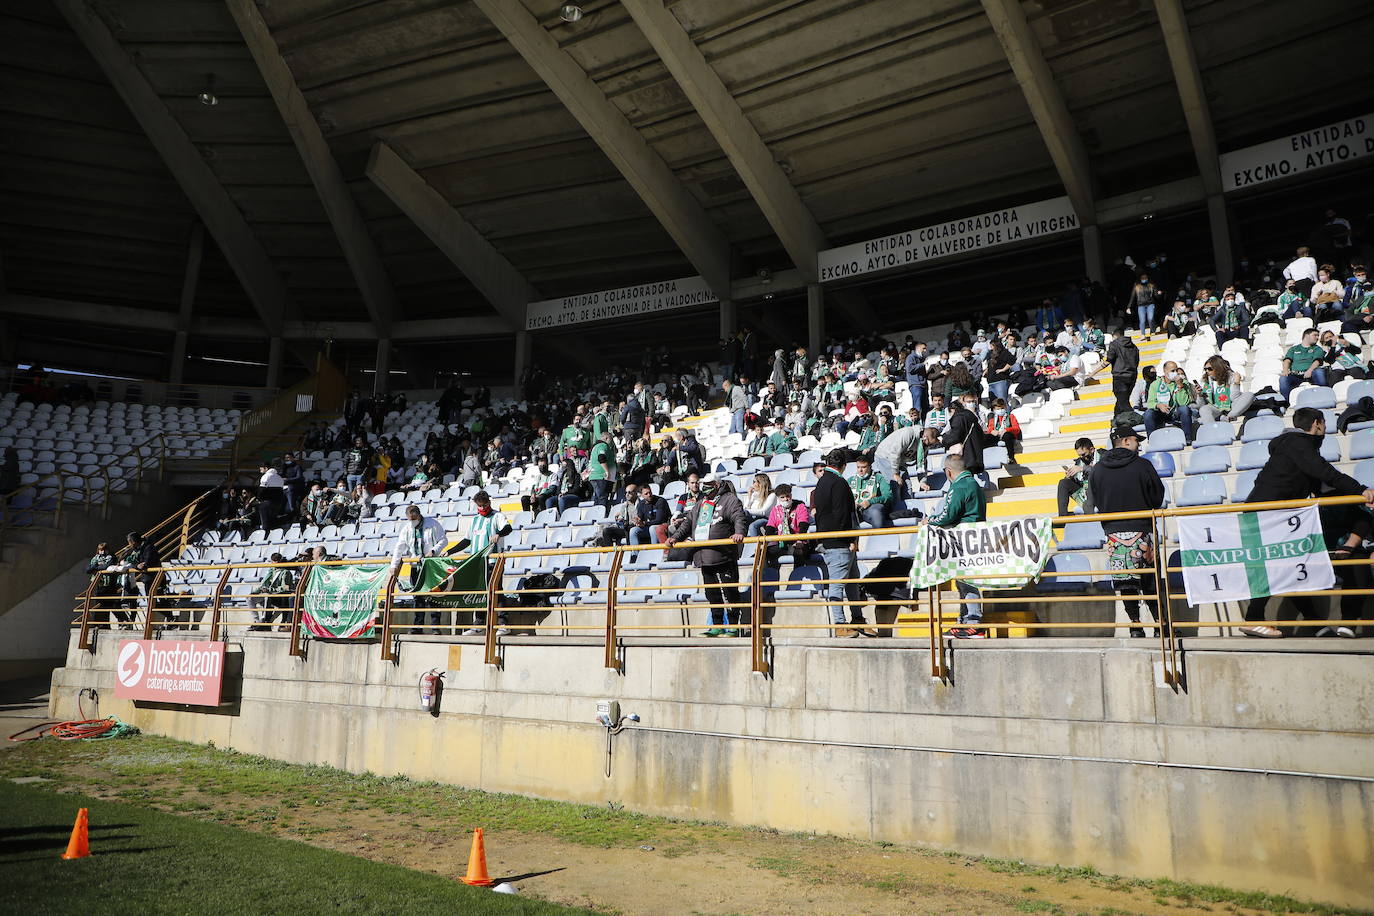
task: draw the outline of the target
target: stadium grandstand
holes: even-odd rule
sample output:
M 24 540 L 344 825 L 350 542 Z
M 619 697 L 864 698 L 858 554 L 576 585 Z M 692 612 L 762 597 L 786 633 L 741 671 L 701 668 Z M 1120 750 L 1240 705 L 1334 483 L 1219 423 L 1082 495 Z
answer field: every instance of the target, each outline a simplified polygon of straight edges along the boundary
M 1374 574 L 1374 59 L 1355 52 L 1369 14 L 1337 0 L 990 0 L 936 3 L 476 0 L 450 2 L 53 0 L 0 12 L 0 136 L 0 679 L 43 678 L 54 715 L 74 719 L 82 690 L 147 731 L 303 761 L 581 801 L 619 798 L 638 810 L 852 835 L 1372 906 L 1369 834 L 1337 824 L 1374 821 Z M 171 687 L 158 647 L 220 655 Z M 414 710 L 414 682 L 443 671 L 449 696 Z M 1301 806 L 1302 856 L 1277 831 Z M 934 810 L 930 793 L 970 799 L 966 811 Z M 1116 812 L 1109 827 L 1072 808 L 1077 803 Z M 833 764 L 863 775 L 853 786 L 825 776 Z

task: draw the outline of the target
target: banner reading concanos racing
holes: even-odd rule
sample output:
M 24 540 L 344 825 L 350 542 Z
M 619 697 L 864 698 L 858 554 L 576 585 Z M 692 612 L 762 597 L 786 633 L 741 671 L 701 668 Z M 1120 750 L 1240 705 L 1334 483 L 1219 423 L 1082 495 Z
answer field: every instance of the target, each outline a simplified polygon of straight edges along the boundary
M 458 608 L 486 608 L 487 566 L 487 553 L 483 551 L 460 560 L 445 557 L 427 558 L 423 559 L 419 580 L 412 592 L 418 595 L 422 593 L 464 591 L 478 593 L 454 595 L 436 595 L 425 598 L 430 606 Z
M 375 635 L 378 596 L 390 569 L 383 565 L 372 566 L 317 566 L 312 569 L 303 597 L 303 626 L 310 635 L 322 638 L 365 638 Z
M 1010 589 L 1023 587 L 1039 576 L 1047 561 L 1052 525 L 1048 517 L 962 524 L 949 528 L 940 528 L 925 524 L 917 528 L 909 586 L 913 592 L 957 578 L 982 589 Z M 999 574 L 999 578 L 980 578 L 980 574 Z

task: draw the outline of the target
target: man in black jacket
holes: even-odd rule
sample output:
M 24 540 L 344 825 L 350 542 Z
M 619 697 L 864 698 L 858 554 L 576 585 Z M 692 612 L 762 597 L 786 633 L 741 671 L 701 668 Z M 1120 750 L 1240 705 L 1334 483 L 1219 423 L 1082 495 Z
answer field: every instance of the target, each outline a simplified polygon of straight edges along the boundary
M 1304 499 L 1317 495 L 1363 495 L 1367 507 L 1374 507 L 1374 491 L 1339 471 L 1320 455 L 1320 447 L 1326 432 L 1325 417 L 1319 409 L 1303 407 L 1293 413 L 1292 421 L 1295 428 L 1269 441 L 1269 459 L 1260 471 L 1246 503 L 1252 503 Z M 1241 634 L 1254 637 L 1276 638 L 1286 635 L 1277 628 L 1263 624 L 1268 597 L 1252 598 L 1245 614 L 1245 620 L 1258 624 L 1241 628 Z M 1350 529 L 1350 513 L 1359 507 L 1337 506 L 1321 510 L 1323 529 L 1343 534 Z M 1295 610 L 1307 619 L 1325 619 L 1326 598 L 1292 597 Z
M 850 455 L 845 449 L 835 449 L 828 454 L 812 494 L 811 507 L 815 531 L 844 531 L 856 529 L 858 523 L 853 492 L 842 472 Z M 859 596 L 858 584 L 832 583 L 826 586 L 826 594 L 832 603 L 830 607 L 835 637 L 877 636 L 876 631 L 866 629 L 861 605 L 853 603 Z M 857 539 L 850 536 L 820 539 L 819 545 L 825 563 L 827 579 L 859 579 L 861 575 L 857 561 Z M 849 621 L 846 625 L 846 604 L 849 604 Z
M 710 605 L 710 626 L 703 635 L 710 637 L 742 635 L 738 626 L 741 615 L 738 566 L 739 547 L 747 531 L 748 517 L 730 481 L 719 481 L 713 473 L 701 479 L 701 497 L 686 514 L 685 537 L 670 538 L 665 542 L 670 549 L 679 540 L 708 541 L 729 539 L 732 545 L 699 547 L 692 552 L 693 564 L 700 569 L 707 600 Z
M 1112 389 L 1115 400 L 1114 417 L 1130 410 L 1130 397 L 1138 375 L 1140 362 L 1140 352 L 1133 342 L 1128 336 L 1124 327 L 1118 327 L 1113 334 L 1113 338 L 1107 347 L 1103 363 L 1089 378 L 1094 377 L 1110 366 L 1112 377 Z
M 1101 514 L 1150 511 L 1162 507 L 1165 493 L 1164 486 L 1154 466 L 1138 454 L 1140 442 L 1135 429 L 1122 425 L 1112 431 L 1113 446 L 1092 468 L 1089 474 L 1089 485 L 1095 501 L 1095 512 Z M 1102 525 L 1107 538 L 1108 565 L 1114 587 L 1133 626 L 1129 630 L 1132 637 L 1145 637 L 1145 630 L 1139 626 L 1144 599 L 1156 595 L 1153 523 L 1149 516 L 1136 519 L 1104 521 Z

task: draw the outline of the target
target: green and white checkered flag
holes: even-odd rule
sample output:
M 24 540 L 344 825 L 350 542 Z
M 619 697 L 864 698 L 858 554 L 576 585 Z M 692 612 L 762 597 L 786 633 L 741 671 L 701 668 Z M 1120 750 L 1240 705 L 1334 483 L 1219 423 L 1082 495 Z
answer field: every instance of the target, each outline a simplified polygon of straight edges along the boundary
M 1317 506 L 1298 509 L 1195 516 L 1178 518 L 1184 583 L 1189 605 L 1213 603 L 1333 588 L 1336 579 L 1326 548 Z
M 965 581 L 980 589 L 1011 589 L 1023 587 L 1040 575 L 1047 561 L 1052 530 L 1050 518 L 1038 518 L 962 524 L 949 528 L 939 528 L 923 523 L 916 532 L 909 586 L 913 592 L 954 579 Z M 979 573 L 1010 574 L 1005 577 L 980 578 Z

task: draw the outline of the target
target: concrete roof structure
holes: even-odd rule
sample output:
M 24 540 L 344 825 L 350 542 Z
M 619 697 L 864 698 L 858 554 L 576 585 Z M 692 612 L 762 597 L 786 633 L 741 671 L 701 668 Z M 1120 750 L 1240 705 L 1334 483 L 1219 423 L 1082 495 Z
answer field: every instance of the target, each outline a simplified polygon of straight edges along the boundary
M 558 0 L 56 0 L 8 7 L 0 16 L 0 318 L 41 359 L 165 366 L 172 340 L 217 357 L 266 361 L 272 335 L 290 365 L 327 340 L 370 359 L 376 339 L 417 373 L 454 358 L 450 340 L 484 341 L 463 351 L 478 369 L 509 374 L 524 296 L 541 300 L 700 273 L 737 316 L 802 338 L 815 250 L 1064 194 L 1108 260 L 1122 247 L 1102 238 L 1149 215 L 1187 214 L 1187 225 L 1160 234 L 1211 267 L 1217 224 L 1232 220 L 1208 163 L 1224 152 L 1374 109 L 1374 67 L 1367 12 L 1346 0 L 587 0 L 578 22 L 563 21 Z M 913 327 L 970 310 L 968 282 L 943 271 L 880 278 L 825 297 L 833 329 Z M 984 308 L 1035 295 L 1087 270 L 1079 235 L 1003 254 L 976 269 Z M 722 320 L 716 307 L 624 324 L 614 336 L 535 334 L 536 351 L 616 356 L 666 336 L 714 341 Z M 1287 204 L 1266 210 L 1275 225 L 1294 218 Z M 103 305 L 139 312 L 134 327 L 119 319 Z M 1246 242 L 1268 244 L 1262 221 Z

